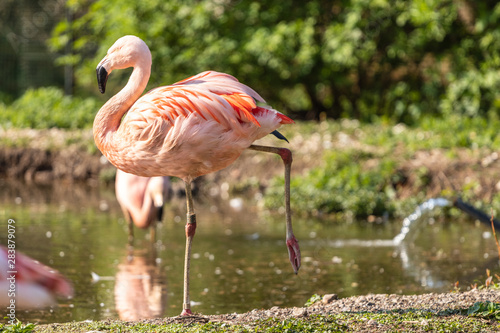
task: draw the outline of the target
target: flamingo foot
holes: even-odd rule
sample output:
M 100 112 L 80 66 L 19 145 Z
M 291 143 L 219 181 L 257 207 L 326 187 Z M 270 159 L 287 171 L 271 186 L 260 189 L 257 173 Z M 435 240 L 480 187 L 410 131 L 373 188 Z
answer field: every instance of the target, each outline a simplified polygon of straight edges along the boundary
M 292 236 L 288 238 L 286 242 L 288 250 L 289 255 L 289 259 L 294 271 L 296 275 L 301 265 L 301 255 L 299 245 L 297 240 L 293 234 Z
M 183 310 L 180 316 L 192 316 L 193 314 L 190 309 L 183 309 Z

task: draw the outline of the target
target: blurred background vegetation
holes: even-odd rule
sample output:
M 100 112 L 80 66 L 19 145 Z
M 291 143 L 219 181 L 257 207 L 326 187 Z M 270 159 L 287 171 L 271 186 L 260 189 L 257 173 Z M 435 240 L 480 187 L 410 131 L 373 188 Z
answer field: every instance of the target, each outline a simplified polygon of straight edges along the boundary
M 306 212 L 351 212 L 358 216 L 379 215 L 397 210 L 398 189 L 409 174 L 402 174 L 402 158 L 393 156 L 394 149 L 404 144 L 404 159 L 421 149 L 448 149 L 450 156 L 459 156 L 457 149 L 486 147 L 491 150 L 500 149 L 496 134 L 500 124 L 500 4 L 496 1 L 448 0 L 323 0 L 300 1 L 204 0 L 3 0 L 0 5 L 0 53 L 2 77 L 0 84 L 0 123 L 3 128 L 56 128 L 71 129 L 90 128 L 99 106 L 125 84 L 131 71 L 113 72 L 106 96 L 99 96 L 95 75 L 96 65 L 116 39 L 127 34 L 139 35 L 149 45 L 153 56 L 152 76 L 148 88 L 165 85 L 210 69 L 230 73 L 259 92 L 270 105 L 298 120 L 327 120 L 329 137 L 341 131 L 372 147 L 382 147 L 380 154 L 368 154 L 358 149 L 326 149 L 321 162 L 294 180 L 296 209 Z M 268 190 L 269 206 L 278 206 L 281 202 L 281 184 L 278 178 Z M 308 126 L 301 122 L 300 126 L 283 132 L 290 138 L 308 131 Z M 339 125 L 341 119 L 355 119 L 360 123 L 353 132 Z M 419 182 L 425 185 L 432 176 L 425 168 L 419 171 Z M 366 172 L 362 164 L 376 157 L 380 162 Z M 415 195 L 418 200 L 425 198 L 425 186 L 421 186 Z M 407 125 L 402 134 L 394 135 L 397 124 Z M 489 199 L 500 208 L 500 197 L 495 194 Z M 468 192 L 469 199 L 474 202 L 474 192 Z M 318 126 L 308 134 L 318 134 Z
M 168 84 L 208 69 L 228 72 L 259 91 L 270 104 L 297 119 L 341 118 L 345 117 L 371 121 L 377 116 L 412 125 L 428 115 L 447 116 L 453 113 L 471 116 L 482 116 L 500 109 L 500 4 L 496 1 L 440 0 L 385 0 L 305 1 L 157 0 L 67 0 L 3 0 L 0 9 L 2 26 L 0 40 L 3 77 L 0 88 L 4 107 L 31 88 L 54 86 L 70 95 L 82 98 L 97 96 L 94 68 L 100 59 L 118 37 L 128 34 L 138 35 L 146 41 L 153 53 L 153 70 L 149 87 Z M 37 94 L 31 93 L 30 98 L 53 98 L 54 90 L 43 90 Z M 116 74 L 118 81 L 127 79 L 128 73 Z M 86 121 L 78 126 L 89 126 Z

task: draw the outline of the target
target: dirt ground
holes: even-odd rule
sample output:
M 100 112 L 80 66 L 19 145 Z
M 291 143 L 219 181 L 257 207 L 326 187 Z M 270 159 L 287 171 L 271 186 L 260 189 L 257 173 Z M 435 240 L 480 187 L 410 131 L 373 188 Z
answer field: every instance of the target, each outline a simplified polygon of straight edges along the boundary
M 375 294 L 338 299 L 335 294 L 325 295 L 323 299 L 308 307 L 302 307 L 286 308 L 274 307 L 270 309 L 256 309 L 246 313 L 237 313 L 205 316 L 196 314 L 192 316 L 182 317 L 171 317 L 155 319 L 142 320 L 138 322 L 131 322 L 127 324 L 134 325 L 138 323 L 153 325 L 172 324 L 182 324 L 188 326 L 198 323 L 218 322 L 233 325 L 244 326 L 249 332 L 261 320 L 272 319 L 280 321 L 288 319 L 304 319 L 316 315 L 327 315 L 344 313 L 351 314 L 367 314 L 367 316 L 353 321 L 347 318 L 341 323 L 345 331 L 368 332 L 407 331 L 429 331 L 429 327 L 437 327 L 432 321 L 441 320 L 462 321 L 459 314 L 452 314 L 452 310 L 460 310 L 468 308 L 478 302 L 500 302 L 500 291 L 488 289 L 480 290 L 475 289 L 467 292 L 456 292 L 437 294 L 411 295 L 410 296 L 400 295 Z M 419 319 L 415 322 L 409 321 L 399 322 L 393 319 L 380 324 L 374 319 L 372 314 L 417 312 L 419 311 L 433 314 L 425 319 Z M 477 319 L 484 324 L 481 332 L 496 332 L 500 328 L 500 324 L 496 321 L 490 321 L 486 319 Z M 50 324 L 45 327 L 55 329 L 60 324 Z M 112 324 L 113 321 L 106 320 L 102 323 Z M 492 329 L 484 329 L 488 326 Z
M 321 314 L 325 315 L 346 312 L 368 312 L 372 313 L 394 311 L 422 310 L 437 313 L 455 309 L 463 309 L 471 306 L 477 302 L 500 302 L 500 291 L 490 290 L 471 290 L 473 291 L 452 293 L 413 295 L 375 294 L 338 299 L 335 294 L 325 295 L 321 301 L 316 302 L 313 306 L 307 307 L 282 308 L 276 307 L 266 310 L 255 310 L 241 314 L 230 314 L 203 316 L 194 316 L 190 318 L 175 317 L 163 319 L 161 321 L 183 322 L 191 320 L 208 321 L 218 321 L 227 322 L 231 324 L 239 324 L 251 322 L 260 319 L 275 318 L 282 319 L 306 317 L 315 314 Z

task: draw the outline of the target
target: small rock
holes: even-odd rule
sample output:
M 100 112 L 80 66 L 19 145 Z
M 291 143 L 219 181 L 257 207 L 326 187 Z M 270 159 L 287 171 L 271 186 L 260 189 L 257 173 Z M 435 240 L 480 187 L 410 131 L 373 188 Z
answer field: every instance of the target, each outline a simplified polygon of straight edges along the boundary
M 368 325 L 372 325 L 374 326 L 378 325 L 377 321 L 376 321 L 372 319 L 367 322 Z
M 338 295 L 336 294 L 327 294 L 323 296 L 322 303 L 326 305 L 327 304 L 331 303 L 333 300 L 337 300 L 338 299 Z
M 303 317 L 307 316 L 308 312 L 307 313 L 307 309 L 303 308 L 298 308 L 293 311 L 293 316 L 296 317 Z

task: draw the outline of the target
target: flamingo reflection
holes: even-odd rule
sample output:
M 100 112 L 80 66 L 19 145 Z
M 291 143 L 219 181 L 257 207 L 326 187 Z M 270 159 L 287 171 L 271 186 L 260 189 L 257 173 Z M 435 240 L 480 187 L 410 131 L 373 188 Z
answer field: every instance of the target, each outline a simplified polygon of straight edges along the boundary
M 162 317 L 166 304 L 166 290 L 165 277 L 161 270 L 156 264 L 155 259 L 155 255 L 148 256 L 137 254 L 128 254 L 123 262 L 119 265 L 115 280 L 115 287 L 114 291 L 115 299 L 115 306 L 121 320 L 133 321 L 143 319 L 148 319 Z

